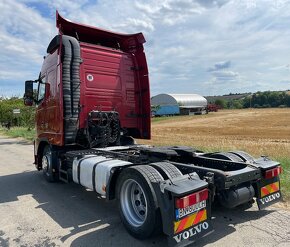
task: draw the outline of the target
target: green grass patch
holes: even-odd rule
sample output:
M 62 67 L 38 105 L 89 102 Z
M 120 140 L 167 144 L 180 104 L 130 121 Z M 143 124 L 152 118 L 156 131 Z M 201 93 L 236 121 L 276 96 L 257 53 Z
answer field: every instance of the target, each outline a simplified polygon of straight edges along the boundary
M 276 160 L 281 163 L 281 164 L 283 171 L 280 177 L 281 188 L 284 199 L 285 200 L 289 201 L 290 199 L 290 157 L 285 157 L 281 158 L 276 158 L 278 159 L 272 158 L 275 160 Z
M 186 120 L 190 120 L 196 118 L 206 118 L 212 116 L 209 114 L 206 114 L 202 115 L 183 115 L 169 116 L 165 116 L 155 117 L 151 118 L 151 123 L 156 123 L 165 121 L 172 122 Z
M 26 127 L 14 127 L 9 130 L 4 128 L 0 128 L 0 133 L 7 136 L 14 137 L 21 137 L 27 140 L 33 140 L 35 137 L 35 129 L 28 130 L 28 128 Z

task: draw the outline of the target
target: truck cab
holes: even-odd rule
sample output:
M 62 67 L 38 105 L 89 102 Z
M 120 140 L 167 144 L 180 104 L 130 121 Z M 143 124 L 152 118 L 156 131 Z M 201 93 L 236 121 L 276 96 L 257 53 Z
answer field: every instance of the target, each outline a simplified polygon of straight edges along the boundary
M 150 139 L 150 93 L 147 63 L 143 49 L 144 37 L 142 33 L 127 35 L 112 32 L 71 22 L 63 18 L 57 12 L 56 25 L 60 33 L 54 37 L 48 46 L 47 51 L 38 80 L 34 81 L 38 83 L 37 96 L 34 100 L 36 104 L 36 129 L 37 137 L 35 143 L 35 161 L 38 166 L 43 147 L 48 144 L 56 147 L 55 148 L 74 145 L 85 148 L 92 147 L 102 147 L 120 144 L 124 140 L 128 140 L 128 137 Z M 29 80 L 27 86 L 33 84 Z

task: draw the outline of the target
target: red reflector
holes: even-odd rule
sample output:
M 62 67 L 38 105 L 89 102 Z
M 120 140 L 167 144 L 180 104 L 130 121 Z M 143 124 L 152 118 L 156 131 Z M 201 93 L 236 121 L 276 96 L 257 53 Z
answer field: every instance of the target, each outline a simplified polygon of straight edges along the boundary
M 193 205 L 197 203 L 208 199 L 208 189 L 205 189 L 200 191 L 189 195 L 181 198 L 177 198 L 175 201 L 175 204 L 176 208 L 184 208 Z
M 277 167 L 266 171 L 264 175 L 265 178 L 267 179 L 271 178 L 276 177 L 280 174 L 282 173 L 282 168 L 281 166 L 277 166 Z

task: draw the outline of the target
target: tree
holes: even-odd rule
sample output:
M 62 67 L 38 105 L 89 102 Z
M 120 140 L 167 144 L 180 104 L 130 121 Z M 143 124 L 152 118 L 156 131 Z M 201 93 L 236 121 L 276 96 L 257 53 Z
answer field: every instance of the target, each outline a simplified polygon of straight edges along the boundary
M 290 106 L 290 104 L 289 99 L 290 95 L 288 95 L 284 92 L 275 92 L 268 91 L 264 92 L 258 92 L 249 97 L 244 98 L 243 101 L 243 105 L 246 109 L 247 108 L 252 106 L 261 108 L 273 107 L 286 106 Z
M 288 94 L 286 94 L 285 97 L 285 106 L 286 104 L 289 108 L 290 106 L 290 95 Z
M 242 109 L 243 107 L 243 106 L 240 100 L 237 100 L 233 102 L 233 107 L 236 109 Z
M 33 107 L 28 107 L 24 106 L 22 98 L 13 97 L 9 99 L 2 99 L 0 102 L 0 123 L 4 124 L 9 122 L 12 123 L 22 126 L 30 128 L 32 128 L 34 125 L 35 108 Z M 20 109 L 20 114 L 18 115 L 13 114 L 13 109 Z
M 157 114 L 155 113 L 162 107 L 159 105 L 151 105 L 151 111 L 153 114 Z
M 252 106 L 251 104 L 252 98 L 252 96 L 247 96 L 249 97 L 245 97 L 242 101 L 243 108 L 248 108 Z
M 216 99 L 215 102 L 215 104 L 221 107 L 222 108 L 226 108 L 227 105 L 226 100 L 222 99 Z

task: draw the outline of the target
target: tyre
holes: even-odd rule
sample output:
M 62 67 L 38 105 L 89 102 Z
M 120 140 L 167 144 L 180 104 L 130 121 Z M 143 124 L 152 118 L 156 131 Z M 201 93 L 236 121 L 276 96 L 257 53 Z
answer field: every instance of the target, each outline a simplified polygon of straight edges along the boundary
M 151 184 L 151 182 L 159 182 L 164 180 L 161 175 L 155 168 L 148 166 L 141 165 L 138 166 L 127 168 L 121 173 L 117 183 L 117 195 L 120 217 L 122 222 L 129 233 L 134 237 L 140 239 L 145 239 L 153 235 L 160 233 L 162 228 L 162 224 L 160 211 L 158 207 L 155 193 Z
M 222 152 L 218 153 L 215 153 L 210 155 L 209 157 L 212 158 L 220 159 L 229 160 L 235 162 L 243 162 L 243 159 L 234 153 L 228 152 Z
M 166 162 L 155 162 L 157 163 L 152 163 L 151 166 L 155 168 L 164 178 L 165 179 L 172 179 L 183 175 L 179 169 L 170 163 Z
M 58 181 L 58 179 L 56 171 L 56 164 L 54 164 L 55 159 L 52 158 L 54 158 L 50 147 L 49 145 L 46 145 L 43 152 L 42 161 L 42 166 L 43 174 L 45 178 L 48 182 L 54 182 Z
M 252 156 L 247 153 L 243 151 L 231 151 L 230 153 L 234 154 L 235 155 L 240 157 L 244 162 L 248 162 L 253 163 L 255 162 L 255 160 Z

